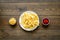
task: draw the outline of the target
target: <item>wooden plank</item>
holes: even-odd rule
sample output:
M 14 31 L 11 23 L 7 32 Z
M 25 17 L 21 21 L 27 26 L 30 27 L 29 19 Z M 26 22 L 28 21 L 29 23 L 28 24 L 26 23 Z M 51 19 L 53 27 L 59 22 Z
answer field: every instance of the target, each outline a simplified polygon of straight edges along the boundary
M 39 16 L 40 15 L 44 16 L 42 15 L 47 16 L 45 15 L 50 16 L 50 15 L 53 16 L 60 16 L 60 9 L 55 10 L 57 9 L 53 10 L 45 9 L 46 10 L 40 9 L 42 10 L 36 9 L 38 10 L 34 9 L 35 10 L 31 9 L 28 9 L 28 10 L 36 12 Z M 27 11 L 27 9 L 23 10 L 25 9 L 20 10 L 20 9 L 15 10 L 17 9 L 5 9 L 1 11 L 0 12 L 0 16 L 3 15 L 18 15 L 18 16 L 24 12 L 25 11 Z
M 39 1 L 35 0 L 0 0 L 0 3 L 5 3 L 3 2 L 7 3 L 5 2 L 10 3 L 8 2 L 13 3 L 18 3 L 16 2 L 27 3 L 38 2 L 60 2 L 60 0 L 37 0 Z
M 20 13 L 24 13 L 23 12 L 28 10 L 36 12 L 38 15 L 56 15 L 60 16 L 60 3 L 44 3 L 46 4 L 42 3 L 41 4 L 39 3 L 0 3 L 1 7 L 0 5 L 0 15 L 19 15 Z
M 38 40 L 42 39 L 43 40 L 45 39 L 50 40 L 50 39 L 53 40 L 54 39 L 59 40 L 60 38 L 60 31 L 58 30 L 42 30 L 31 32 L 27 32 L 19 30 L 7 30 L 3 32 L 0 33 L 2 34 L 1 39 L 10 40 L 29 40 L 27 39 L 31 40 L 35 39 L 35 40 L 39 39 Z M 5 34 L 4 35 L 4 33 L 5 33 Z

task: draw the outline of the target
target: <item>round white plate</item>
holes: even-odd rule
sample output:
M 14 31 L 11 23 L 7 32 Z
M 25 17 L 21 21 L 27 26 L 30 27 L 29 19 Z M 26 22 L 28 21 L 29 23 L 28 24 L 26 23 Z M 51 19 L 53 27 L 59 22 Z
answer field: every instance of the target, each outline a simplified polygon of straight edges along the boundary
M 38 25 L 31 29 L 24 28 L 24 27 L 21 23 L 22 18 L 21 17 L 22 15 L 23 17 L 24 11 L 20 16 L 19 19 L 19 24 L 21 28 L 27 31 L 32 31 L 36 29 L 39 25 L 38 23 Z M 31 11 L 25 11 L 25 12 L 30 13 L 36 14 L 35 12 Z M 39 24 L 39 19 L 38 18 L 38 22 Z M 37 15 L 37 16 L 38 16 L 39 15 Z

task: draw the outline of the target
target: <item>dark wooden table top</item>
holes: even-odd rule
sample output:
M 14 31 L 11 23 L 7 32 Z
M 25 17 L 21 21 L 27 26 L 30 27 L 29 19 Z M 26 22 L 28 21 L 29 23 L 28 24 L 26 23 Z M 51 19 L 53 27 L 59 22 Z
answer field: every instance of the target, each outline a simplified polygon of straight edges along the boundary
M 36 3 L 37 2 L 29 3 L 18 3 L 20 2 L 16 3 L 8 3 L 6 2 L 5 4 L 2 0 L 1 2 L 3 2 L 3 3 L 0 3 L 0 40 L 60 40 L 60 3 L 58 2 L 44 2 L 38 3 L 40 2 Z M 39 17 L 40 21 L 40 23 L 39 27 L 35 30 L 31 32 L 27 32 L 21 29 L 21 28 L 19 24 L 19 16 L 20 16 L 22 12 L 27 11 L 28 10 L 33 11 L 37 13 Z M 50 23 L 48 27 L 44 28 L 44 26 L 42 26 L 41 22 L 42 24 L 42 19 L 46 17 L 49 18 L 50 22 Z M 11 17 L 15 17 L 17 21 L 17 24 L 14 26 L 10 26 L 8 22 L 10 18 L 13 18 Z M 15 0 L 15 1 L 16 1 L 17 0 Z

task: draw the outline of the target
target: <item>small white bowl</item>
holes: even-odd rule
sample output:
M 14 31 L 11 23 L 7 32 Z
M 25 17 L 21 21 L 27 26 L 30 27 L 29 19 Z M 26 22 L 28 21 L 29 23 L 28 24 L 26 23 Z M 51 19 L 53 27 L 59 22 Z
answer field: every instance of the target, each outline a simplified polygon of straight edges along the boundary
M 20 27 L 26 31 L 32 31 L 36 29 L 39 25 L 39 24 L 33 28 L 31 29 L 24 28 L 24 27 L 21 23 L 22 18 L 21 17 L 22 15 L 23 17 L 24 11 L 19 18 L 19 23 Z M 26 11 L 24 12 L 31 13 L 36 14 L 35 12 L 31 11 Z M 39 17 L 38 19 L 38 24 L 39 22 Z M 38 16 L 39 15 L 37 15 L 37 16 Z

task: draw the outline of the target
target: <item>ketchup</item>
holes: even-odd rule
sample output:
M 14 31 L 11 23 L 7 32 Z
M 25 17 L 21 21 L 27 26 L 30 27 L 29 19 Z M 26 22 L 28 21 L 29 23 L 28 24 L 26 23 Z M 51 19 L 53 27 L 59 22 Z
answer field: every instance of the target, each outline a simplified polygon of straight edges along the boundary
M 49 22 L 50 21 L 46 18 L 43 19 L 43 24 L 48 24 Z

